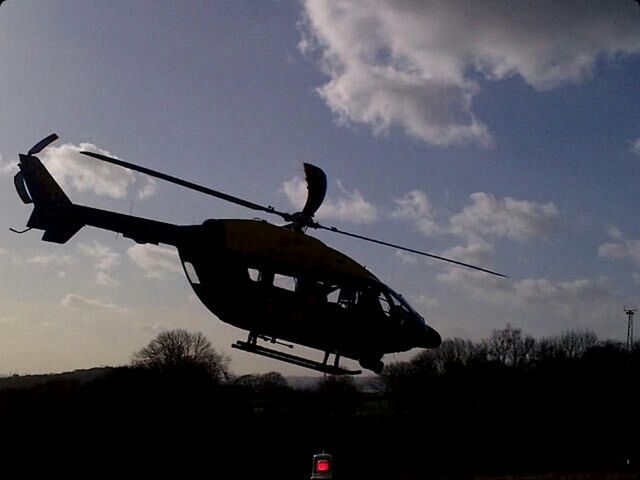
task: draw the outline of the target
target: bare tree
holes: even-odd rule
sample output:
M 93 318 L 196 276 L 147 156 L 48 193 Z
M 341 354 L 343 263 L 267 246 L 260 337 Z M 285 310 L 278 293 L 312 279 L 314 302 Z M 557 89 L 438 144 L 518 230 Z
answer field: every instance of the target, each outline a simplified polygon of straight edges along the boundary
M 538 344 L 536 355 L 539 360 L 576 359 L 580 358 L 591 348 L 598 344 L 598 339 L 596 334 L 590 330 L 570 330 L 562 333 L 558 336 L 546 337 L 540 340 Z
M 493 330 L 492 335 L 484 341 L 487 357 L 489 360 L 497 362 L 505 366 L 520 367 L 524 365 L 530 361 L 533 353 L 536 342 L 532 336 L 525 334 L 523 335 L 521 329 L 513 328 L 509 323 L 506 328 L 499 330 Z
M 481 353 L 482 348 L 471 341 L 460 338 L 455 338 L 451 339 L 445 339 L 437 349 L 424 350 L 414 357 L 410 362 L 411 366 L 415 371 L 423 374 L 442 375 L 447 373 L 454 369 L 464 367 L 476 359 Z
M 572 359 L 582 357 L 587 350 L 598 343 L 597 335 L 592 330 L 569 330 L 561 334 L 559 340 L 561 347 L 566 353 L 567 356 Z
M 160 332 L 149 344 L 134 355 L 132 365 L 139 367 L 166 370 L 172 370 L 191 367 L 196 367 L 205 371 L 212 377 L 218 380 L 228 377 L 228 358 L 215 350 L 208 339 L 200 332 L 189 332 L 183 329 L 175 329 L 175 330 Z
M 445 339 L 438 349 L 434 350 L 438 364 L 438 369 L 440 373 L 445 373 L 449 372 L 453 369 L 466 367 L 480 355 L 481 349 L 479 345 L 473 343 L 472 341 L 460 338 Z

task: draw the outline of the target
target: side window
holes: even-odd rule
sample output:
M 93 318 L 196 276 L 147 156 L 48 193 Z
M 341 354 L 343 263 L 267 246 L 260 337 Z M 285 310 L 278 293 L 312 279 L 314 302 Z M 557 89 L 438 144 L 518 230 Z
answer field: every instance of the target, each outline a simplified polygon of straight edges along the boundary
M 273 285 L 279 288 L 284 289 L 290 291 L 295 291 L 296 283 L 293 277 L 275 273 L 274 276 Z
M 248 268 L 248 271 L 250 279 L 255 282 L 259 281 L 260 277 L 261 277 L 261 273 L 259 270 L 252 268 Z
M 372 287 L 366 287 L 358 292 L 357 307 L 362 310 L 372 313 L 377 313 L 382 310 L 381 299 L 381 293 L 376 289 Z M 387 303 L 387 310 L 388 308 L 388 301 Z
M 341 288 L 336 288 L 330 292 L 327 296 L 327 302 L 336 304 L 339 303 L 340 296 L 341 292 Z
M 349 286 L 344 286 L 339 290 L 338 303 L 345 307 L 350 307 L 355 303 L 356 297 L 356 290 Z

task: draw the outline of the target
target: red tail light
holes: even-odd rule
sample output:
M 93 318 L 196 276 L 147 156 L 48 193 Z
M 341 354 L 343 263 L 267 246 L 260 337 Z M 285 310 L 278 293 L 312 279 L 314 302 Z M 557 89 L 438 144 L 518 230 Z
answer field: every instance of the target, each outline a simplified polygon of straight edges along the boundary
M 320 453 L 313 456 L 312 468 L 310 480 L 330 480 L 333 478 L 333 474 L 332 455 L 325 453 Z
M 329 460 L 323 459 L 321 459 L 316 461 L 316 472 L 321 473 L 328 473 L 331 469 L 331 465 Z

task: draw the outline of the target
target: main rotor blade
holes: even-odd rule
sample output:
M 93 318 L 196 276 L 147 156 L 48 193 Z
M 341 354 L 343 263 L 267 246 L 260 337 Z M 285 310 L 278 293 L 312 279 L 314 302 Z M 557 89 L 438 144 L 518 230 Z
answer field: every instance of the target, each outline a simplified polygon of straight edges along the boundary
M 270 206 L 264 206 L 221 192 L 169 175 L 124 161 L 105 156 L 94 152 L 82 151 L 81 154 L 92 157 L 113 164 L 126 168 L 182 186 L 196 191 L 222 199 L 253 210 L 262 211 L 280 216 L 288 221 L 292 221 L 292 216 L 288 213 L 279 211 Z
M 394 248 L 416 254 L 432 258 L 461 266 L 467 267 L 473 269 L 501 277 L 508 278 L 507 276 L 493 271 L 476 266 L 451 259 L 401 246 L 372 238 L 340 230 L 335 227 L 327 227 L 313 222 L 310 227 L 326 230 L 344 235 L 366 241 Z
M 308 192 L 307 200 L 301 212 L 302 217 L 308 220 L 310 220 L 314 215 L 323 202 L 326 194 L 327 186 L 327 181 L 326 176 L 323 170 L 311 164 L 304 163 L 304 168 Z
M 55 141 L 59 138 L 57 134 L 53 133 L 40 141 L 31 148 L 28 152 L 29 156 L 33 155 L 37 155 L 39 153 L 50 144 Z

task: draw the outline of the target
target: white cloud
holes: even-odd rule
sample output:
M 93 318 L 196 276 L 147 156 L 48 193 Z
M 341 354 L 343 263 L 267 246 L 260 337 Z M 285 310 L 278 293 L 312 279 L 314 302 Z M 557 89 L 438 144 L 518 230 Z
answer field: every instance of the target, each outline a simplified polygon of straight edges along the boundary
M 400 260 L 403 264 L 413 264 L 411 265 L 417 264 L 418 260 L 415 255 L 410 254 L 405 252 L 401 250 L 397 250 L 396 249 L 395 254 Z
M 576 328 L 576 322 L 590 328 L 601 329 L 619 308 L 619 301 L 606 278 L 590 279 L 585 278 L 568 281 L 555 281 L 543 278 L 525 279 L 514 284 L 514 301 L 522 310 L 533 309 L 539 312 L 538 316 L 541 322 L 548 322 L 551 318 L 551 323 L 555 324 L 554 318 L 563 319 L 568 328 Z M 549 318 L 540 318 L 541 314 Z
M 607 230 L 607 235 L 611 238 L 615 240 L 619 240 L 623 238 L 623 235 L 621 231 L 615 226 L 609 226 Z
M 436 277 L 439 282 L 455 289 L 463 289 L 475 297 L 486 300 L 490 299 L 496 302 L 507 300 L 512 288 L 511 282 L 507 279 L 464 267 L 444 263 L 445 272 L 439 273 Z M 494 246 L 479 238 L 470 241 L 465 245 L 455 246 L 443 252 L 441 256 L 462 262 L 475 265 L 484 268 L 491 268 Z
M 549 324 L 554 318 L 574 322 L 578 318 L 583 325 L 594 327 L 602 324 L 618 306 L 618 301 L 607 279 L 589 279 L 583 278 L 566 281 L 557 281 L 545 278 L 527 278 L 519 281 L 515 281 L 484 274 L 480 272 L 461 269 L 449 268 L 448 272 L 437 275 L 439 281 L 450 288 L 470 294 L 477 300 L 498 305 L 501 310 L 515 311 L 524 316 L 536 318 L 540 322 Z M 575 323 L 566 323 L 570 327 Z
M 524 241 L 544 236 L 557 224 L 558 211 L 554 204 L 550 202 L 545 204 L 532 201 L 514 199 L 509 197 L 497 198 L 490 193 L 477 192 L 470 195 L 471 204 L 449 218 L 448 223 L 436 220 L 436 213 L 426 194 L 418 189 L 407 193 L 401 198 L 394 199 L 395 207 L 389 217 L 411 221 L 418 231 L 427 236 L 438 234 L 453 234 L 469 239 L 479 240 L 482 235 L 494 235 Z
M 529 240 L 546 235 L 555 224 L 559 212 L 553 203 L 544 204 L 532 201 L 518 200 L 508 197 L 497 199 L 494 195 L 477 191 L 470 196 L 472 204 L 466 207 L 459 213 L 450 218 L 450 232 L 465 237 L 483 234 L 490 234 L 522 241 Z
M 637 138 L 631 142 L 631 146 L 630 148 L 631 152 L 638 156 L 640 156 L 640 138 Z
M 90 143 L 82 143 L 75 145 L 67 143 L 60 146 L 52 146 L 47 148 L 39 155 L 47 168 L 63 188 L 71 187 L 80 192 L 90 191 L 98 195 L 106 196 L 119 199 L 127 197 L 129 188 L 136 184 L 136 176 L 131 170 L 103 162 L 99 160 L 81 155 L 77 152 L 84 151 L 91 151 L 112 157 L 119 158 L 105 150 L 101 149 Z M 156 182 L 145 177 L 143 184 L 138 193 L 139 198 L 143 199 L 153 195 L 156 189 Z
M 58 276 L 56 277 L 63 279 L 61 278 L 66 278 L 66 272 L 64 271 L 58 271 L 56 275 Z
M 516 296 L 523 301 L 529 303 L 543 303 L 552 302 L 556 304 L 571 304 L 580 303 L 584 304 L 606 300 L 612 296 L 609 287 L 606 282 L 602 280 L 578 279 L 572 281 L 560 282 L 556 282 L 543 278 L 539 278 L 535 279 L 531 278 L 514 283 L 514 287 Z
M 86 150 L 113 157 L 114 155 L 89 143 L 83 143 L 76 145 L 67 143 L 60 146 L 52 146 L 44 150 L 39 156 L 52 175 L 56 178 L 63 188 L 70 186 L 80 192 L 91 191 L 96 194 L 116 198 L 126 198 L 128 188 L 135 183 L 135 177 L 132 171 L 81 155 L 77 152 Z
M 636 264 L 640 265 L 640 240 L 630 239 L 621 239 L 616 242 L 609 242 L 605 243 L 599 247 L 598 252 L 600 257 L 616 259 L 623 259 L 628 258 Z
M 177 251 L 173 248 L 147 244 L 138 244 L 131 247 L 127 250 L 127 254 L 136 265 L 145 271 L 146 276 L 152 278 L 164 278 L 168 275 L 173 274 L 179 274 L 183 272 Z
M 397 208 L 391 213 L 391 217 L 404 219 L 415 220 L 426 217 L 431 218 L 433 217 L 433 208 L 427 197 L 426 193 L 419 190 L 414 190 L 407 193 L 401 198 L 394 199 Z
M 290 180 L 283 182 L 281 191 L 286 195 L 292 206 L 298 209 L 302 209 L 305 203 L 307 196 L 307 189 L 306 182 L 299 177 L 295 177 Z
M 600 257 L 614 259 L 629 259 L 636 264 L 640 266 L 640 240 L 636 239 L 627 239 L 621 231 L 616 226 L 610 226 L 607 231 L 607 234 L 614 242 L 607 242 L 599 246 L 598 253 Z
M 428 296 L 423 294 L 419 295 L 419 296 L 412 298 L 413 302 L 415 305 L 423 307 L 427 309 L 436 308 L 439 304 L 439 300 L 435 297 Z
M 494 249 L 492 245 L 485 241 L 480 239 L 478 239 L 463 246 L 455 246 L 443 252 L 441 256 L 463 262 L 482 265 L 489 265 Z
M 138 197 L 142 200 L 148 198 L 152 196 L 156 193 L 158 187 L 156 182 L 153 178 L 146 177 L 144 181 L 146 183 L 142 187 L 138 192 Z
M 438 281 L 444 284 L 457 287 L 461 286 L 475 294 L 480 295 L 487 288 L 497 291 L 505 290 L 508 284 L 505 279 L 475 270 L 468 269 L 468 268 L 444 263 L 445 272 L 439 273 L 437 276 Z M 443 252 L 440 256 L 462 262 L 475 265 L 484 268 L 490 268 L 494 249 L 492 245 L 482 239 L 476 238 L 465 245 L 461 245 L 453 247 Z
M 109 301 L 105 302 L 97 299 L 86 298 L 77 294 L 67 294 L 61 301 L 61 306 L 68 308 L 72 308 L 88 310 L 113 310 L 123 312 L 127 309 L 118 306 Z
M 474 298 L 493 303 L 505 303 L 513 299 L 513 288 L 509 280 L 474 270 L 467 269 L 462 267 L 447 266 L 445 272 L 438 274 L 436 278 L 440 283 L 456 290 L 462 290 L 472 295 Z
M 427 197 L 426 193 L 419 190 L 414 190 L 407 193 L 401 198 L 394 198 L 395 208 L 390 215 L 391 218 L 402 219 L 412 221 L 417 229 L 422 233 L 427 236 L 440 232 L 440 228 L 435 221 L 435 211 Z
M 373 204 L 364 199 L 358 190 L 349 193 L 338 180 L 338 185 L 341 191 L 342 195 L 338 200 L 326 198 L 322 205 L 317 212 L 314 218 L 321 219 L 334 219 L 361 224 L 366 224 L 374 222 L 377 218 L 377 209 Z M 281 191 L 285 194 L 292 205 L 298 209 L 302 209 L 305 203 L 307 196 L 307 186 L 305 181 L 297 176 L 292 179 L 284 182 Z
M 7 161 L 7 162 L 3 161 L 3 157 L 0 153 L 0 176 L 7 175 L 12 175 L 18 172 L 17 161 L 11 162 Z
M 105 272 L 103 271 L 98 271 L 96 275 L 96 279 L 95 280 L 97 285 L 109 287 L 117 287 L 120 283 Z
M 94 241 L 92 245 L 84 244 L 79 244 L 78 247 L 79 251 L 84 255 L 96 259 L 95 268 L 101 270 L 111 270 L 120 264 L 120 254 L 116 253 L 110 248 L 96 241 Z
M 515 5 L 513 1 L 471 2 L 464 0 L 409 0 L 400 2 L 392 0 L 303 0 L 303 18 L 300 25 L 302 36 L 299 46 L 304 53 L 317 55 L 320 67 L 330 79 L 317 91 L 341 123 L 364 123 L 379 133 L 397 125 L 412 136 L 435 145 L 475 142 L 486 145 L 492 142 L 486 126 L 473 115 L 472 100 L 479 90 L 476 76 L 494 82 L 516 75 L 540 91 L 582 81 L 592 75 L 599 59 L 640 52 L 640 30 L 637 24 L 637 6 L 631 1 L 594 0 L 586 4 L 582 0 L 519 2 Z
M 26 260 L 26 263 L 44 266 L 54 265 L 59 266 L 71 265 L 71 264 L 75 263 L 75 259 L 69 255 L 65 254 L 61 255 L 57 254 L 40 254 L 42 255 L 37 255 Z

